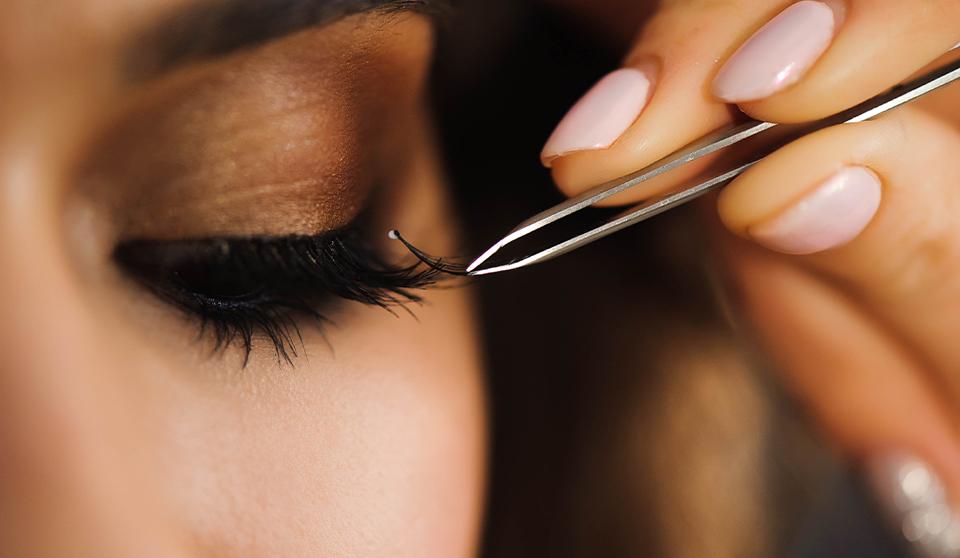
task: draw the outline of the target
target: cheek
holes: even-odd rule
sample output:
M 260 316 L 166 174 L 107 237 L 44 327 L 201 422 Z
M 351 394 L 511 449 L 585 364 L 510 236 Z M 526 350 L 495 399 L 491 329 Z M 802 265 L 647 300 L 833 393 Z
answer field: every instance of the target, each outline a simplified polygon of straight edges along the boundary
M 233 556 L 472 556 L 479 522 L 482 489 L 484 424 L 480 374 L 466 293 L 456 290 L 440 290 L 412 317 L 401 311 L 397 318 L 379 309 L 359 308 L 326 331 L 332 351 L 316 333 L 307 337 L 308 356 L 286 370 L 242 370 L 228 385 L 184 394 L 194 411 L 178 416 L 174 427 L 179 478 L 170 479 L 183 498 L 184 518 L 209 550 Z

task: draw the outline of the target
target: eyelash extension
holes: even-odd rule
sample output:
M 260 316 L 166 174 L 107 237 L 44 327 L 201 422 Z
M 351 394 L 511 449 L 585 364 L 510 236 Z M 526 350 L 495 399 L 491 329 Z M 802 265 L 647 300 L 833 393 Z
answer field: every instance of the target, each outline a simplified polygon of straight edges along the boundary
M 215 350 L 221 350 L 238 341 L 244 352 L 244 366 L 248 362 L 254 339 L 260 333 L 273 344 L 278 359 L 292 365 L 303 342 L 297 318 L 307 318 L 319 326 L 329 321 L 324 312 L 335 298 L 383 308 L 391 312 L 423 300 L 417 292 L 435 285 L 442 275 L 435 269 L 423 267 L 417 262 L 407 266 L 389 265 L 355 228 L 348 228 L 316 236 L 260 237 L 234 237 L 176 241 L 137 240 L 121 243 L 113 256 L 125 271 L 162 299 L 200 320 L 200 335 L 211 329 L 215 340 Z
M 390 239 L 398 241 L 415 257 L 423 264 L 437 273 L 443 275 L 463 277 L 467 277 L 470 275 L 467 271 L 467 264 L 460 262 L 450 261 L 445 258 L 440 258 L 432 256 L 414 246 L 403 237 L 399 231 L 394 229 L 387 234 Z

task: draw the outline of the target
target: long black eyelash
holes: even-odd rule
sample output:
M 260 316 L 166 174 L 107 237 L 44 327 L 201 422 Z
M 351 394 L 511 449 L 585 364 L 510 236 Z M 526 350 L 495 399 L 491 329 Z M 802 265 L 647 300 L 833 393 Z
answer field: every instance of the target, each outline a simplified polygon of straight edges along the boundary
M 278 359 L 292 364 L 302 340 L 298 318 L 306 317 L 319 326 L 329 319 L 323 314 L 333 297 L 380 307 L 391 311 L 422 300 L 417 291 L 434 285 L 442 275 L 436 270 L 418 265 L 396 266 L 386 263 L 375 249 L 353 228 L 318 236 L 219 238 L 183 241 L 136 240 L 123 243 L 115 249 L 115 259 L 126 271 L 163 299 L 200 319 L 201 333 L 212 330 L 217 351 L 239 341 L 247 362 L 256 336 L 261 333 L 274 345 Z

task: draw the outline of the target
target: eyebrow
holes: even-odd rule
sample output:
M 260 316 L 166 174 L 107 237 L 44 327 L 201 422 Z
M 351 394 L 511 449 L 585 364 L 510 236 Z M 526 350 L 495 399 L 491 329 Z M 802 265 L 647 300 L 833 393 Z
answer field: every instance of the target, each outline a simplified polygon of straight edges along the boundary
M 218 57 L 308 28 L 328 24 L 354 14 L 370 12 L 393 13 L 409 11 L 436 14 L 448 7 L 446 0 L 202 0 L 172 13 L 137 36 L 125 61 L 125 73 L 132 81 L 141 81 L 185 63 Z

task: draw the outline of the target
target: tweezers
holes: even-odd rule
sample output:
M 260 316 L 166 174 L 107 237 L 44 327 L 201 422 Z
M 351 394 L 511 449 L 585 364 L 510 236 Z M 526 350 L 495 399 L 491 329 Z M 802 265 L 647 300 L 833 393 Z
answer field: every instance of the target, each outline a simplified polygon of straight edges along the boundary
M 390 237 L 400 241 L 418 258 L 439 271 L 468 276 L 482 276 L 520 269 L 558 257 L 619 231 L 694 200 L 726 185 L 780 147 L 793 140 L 834 125 L 868 121 L 911 102 L 960 79 L 960 59 L 845 111 L 818 121 L 792 126 L 753 120 L 728 127 L 707 135 L 652 165 L 626 176 L 600 185 L 534 216 L 521 223 L 467 265 L 451 263 L 430 256 L 409 243 L 396 231 L 390 231 Z M 707 156 L 732 147 L 751 138 L 756 138 L 763 147 L 759 153 L 755 152 L 729 170 L 694 184 L 650 199 L 634 207 L 562 240 L 509 259 L 502 256 L 507 248 L 521 240 L 529 243 L 532 234 L 645 182 Z M 764 138 L 772 136 L 777 131 L 774 141 L 764 142 Z

